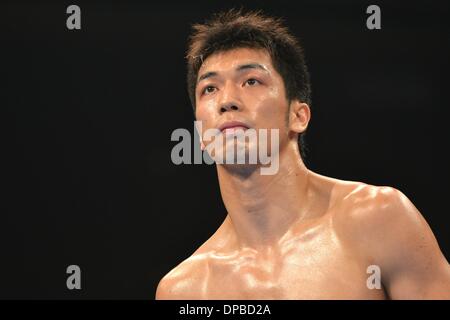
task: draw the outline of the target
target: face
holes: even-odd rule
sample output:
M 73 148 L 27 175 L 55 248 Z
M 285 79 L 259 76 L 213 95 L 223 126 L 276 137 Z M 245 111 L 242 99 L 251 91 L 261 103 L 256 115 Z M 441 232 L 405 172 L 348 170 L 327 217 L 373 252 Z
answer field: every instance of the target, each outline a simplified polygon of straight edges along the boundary
M 297 113 L 301 108 L 302 103 L 298 103 L 291 118 L 290 106 L 286 96 L 285 86 L 281 76 L 272 65 L 271 57 L 266 50 L 241 48 L 213 54 L 204 61 L 198 73 L 196 89 L 196 115 L 197 121 L 202 121 L 202 131 L 215 128 L 220 130 L 222 135 L 226 135 L 233 132 L 232 128 L 221 130 L 226 126 L 244 125 L 243 131 L 248 128 L 255 129 L 258 133 L 259 129 L 279 129 L 279 145 L 281 149 L 291 139 L 295 139 L 291 134 L 306 129 L 308 117 L 303 119 L 303 127 L 298 125 Z M 208 140 L 203 143 L 208 146 Z

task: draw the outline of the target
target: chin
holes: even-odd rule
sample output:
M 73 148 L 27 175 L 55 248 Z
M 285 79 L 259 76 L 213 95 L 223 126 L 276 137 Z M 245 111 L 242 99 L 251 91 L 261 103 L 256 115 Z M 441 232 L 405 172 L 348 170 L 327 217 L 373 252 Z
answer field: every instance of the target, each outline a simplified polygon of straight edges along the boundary
M 217 160 L 223 159 L 222 163 L 237 165 L 253 165 L 257 163 L 257 147 L 254 143 L 235 141 L 228 141 L 223 148 L 218 149 L 216 154 L 222 156 L 217 158 Z M 253 155 L 253 157 L 250 156 Z
M 237 175 L 246 178 L 250 176 L 254 173 L 259 173 L 259 171 L 260 165 L 256 164 L 223 164 L 219 165 L 222 166 L 227 171 L 233 175 Z

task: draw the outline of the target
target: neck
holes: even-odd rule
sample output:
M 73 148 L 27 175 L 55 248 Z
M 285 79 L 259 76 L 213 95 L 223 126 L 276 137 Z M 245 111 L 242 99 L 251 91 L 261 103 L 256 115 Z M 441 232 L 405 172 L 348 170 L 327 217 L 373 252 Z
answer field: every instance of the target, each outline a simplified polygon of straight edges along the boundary
M 273 175 L 261 175 L 259 168 L 253 168 L 242 170 L 222 165 L 217 166 L 221 195 L 228 213 L 228 217 L 231 221 L 231 227 L 241 247 L 249 247 L 257 250 L 271 247 L 277 244 L 295 222 L 306 217 L 306 203 L 308 187 L 308 170 L 301 159 L 297 145 L 289 144 L 280 152 L 279 171 Z

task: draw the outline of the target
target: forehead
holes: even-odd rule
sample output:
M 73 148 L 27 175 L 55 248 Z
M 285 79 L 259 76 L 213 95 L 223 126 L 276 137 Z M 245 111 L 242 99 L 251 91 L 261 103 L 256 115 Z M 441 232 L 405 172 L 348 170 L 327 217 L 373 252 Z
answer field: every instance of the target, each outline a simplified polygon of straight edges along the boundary
M 199 70 L 198 76 L 202 73 L 212 71 L 219 72 L 224 72 L 234 70 L 239 66 L 243 64 L 250 63 L 259 63 L 269 71 L 272 72 L 274 70 L 270 56 L 266 49 L 241 48 L 236 49 L 232 49 L 215 53 L 209 56 L 203 63 Z

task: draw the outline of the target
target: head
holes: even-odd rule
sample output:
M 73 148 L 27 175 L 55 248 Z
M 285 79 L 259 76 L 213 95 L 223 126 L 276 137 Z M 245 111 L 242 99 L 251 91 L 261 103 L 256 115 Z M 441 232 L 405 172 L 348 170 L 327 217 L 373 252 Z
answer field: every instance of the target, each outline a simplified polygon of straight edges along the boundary
M 213 19 L 203 24 L 194 25 L 187 54 L 188 66 L 188 92 L 197 120 L 202 120 L 205 129 L 215 128 L 226 120 L 235 120 L 244 122 L 248 127 L 269 129 L 276 128 L 280 130 L 280 145 L 294 141 L 298 145 L 301 157 L 305 158 L 305 144 L 304 137 L 310 117 L 311 92 L 308 73 L 301 46 L 279 19 L 264 16 L 253 12 L 244 14 L 240 11 L 232 10 L 228 12 L 215 15 Z

